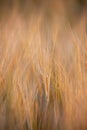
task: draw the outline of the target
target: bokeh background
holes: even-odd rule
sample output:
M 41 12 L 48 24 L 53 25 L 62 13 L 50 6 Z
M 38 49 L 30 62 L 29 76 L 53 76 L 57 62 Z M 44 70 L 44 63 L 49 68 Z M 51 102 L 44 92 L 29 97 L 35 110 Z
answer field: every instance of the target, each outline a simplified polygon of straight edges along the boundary
M 87 0 L 0 0 L 0 130 L 87 130 L 87 67 Z

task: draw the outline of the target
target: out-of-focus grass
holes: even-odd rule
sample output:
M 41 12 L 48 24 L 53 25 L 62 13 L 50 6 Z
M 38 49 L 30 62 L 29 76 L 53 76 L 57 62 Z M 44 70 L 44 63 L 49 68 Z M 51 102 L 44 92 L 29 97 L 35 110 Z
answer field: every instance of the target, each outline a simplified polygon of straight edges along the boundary
M 41 11 L 36 10 L 32 11 L 27 20 L 24 20 L 21 14 L 18 13 L 17 10 L 13 10 L 13 11 L 8 17 L 4 17 L 0 23 L 0 130 L 45 130 L 86 130 L 87 128 L 86 124 L 87 116 L 86 118 L 87 110 L 87 80 L 86 75 L 87 77 L 86 60 L 87 43 L 86 38 L 81 44 L 80 37 L 76 33 L 74 28 L 71 27 L 66 18 L 58 14 L 54 10 L 54 13 L 49 10 L 43 8 L 39 10 Z

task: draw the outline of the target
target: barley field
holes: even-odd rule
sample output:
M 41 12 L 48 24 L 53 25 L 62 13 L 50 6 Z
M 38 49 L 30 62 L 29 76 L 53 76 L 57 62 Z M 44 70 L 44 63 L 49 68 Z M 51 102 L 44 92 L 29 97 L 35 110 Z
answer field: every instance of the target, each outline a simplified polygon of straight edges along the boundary
M 87 8 L 87 4 L 86 0 L 36 0 L 12 0 L 1 0 L 0 3 L 0 130 L 87 130 Z

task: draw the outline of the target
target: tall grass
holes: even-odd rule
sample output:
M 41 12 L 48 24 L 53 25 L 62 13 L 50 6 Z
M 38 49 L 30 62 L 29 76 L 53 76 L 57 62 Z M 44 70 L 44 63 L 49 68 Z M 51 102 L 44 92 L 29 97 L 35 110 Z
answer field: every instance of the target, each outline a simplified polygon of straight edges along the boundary
M 40 11 L 34 10 L 30 13 L 29 17 L 24 19 L 22 15 L 15 9 L 13 11 L 9 16 L 3 18 L 0 22 L 0 130 L 87 130 L 87 124 L 86 126 L 87 120 L 87 68 L 86 64 L 87 56 L 87 42 L 85 32 L 80 37 L 76 32 L 76 30 L 71 27 L 65 16 L 61 15 L 57 16 L 56 12 L 51 12 L 48 10 L 42 8 Z M 77 32 L 82 33 L 80 30 Z M 82 23 L 81 25 L 86 25 Z

